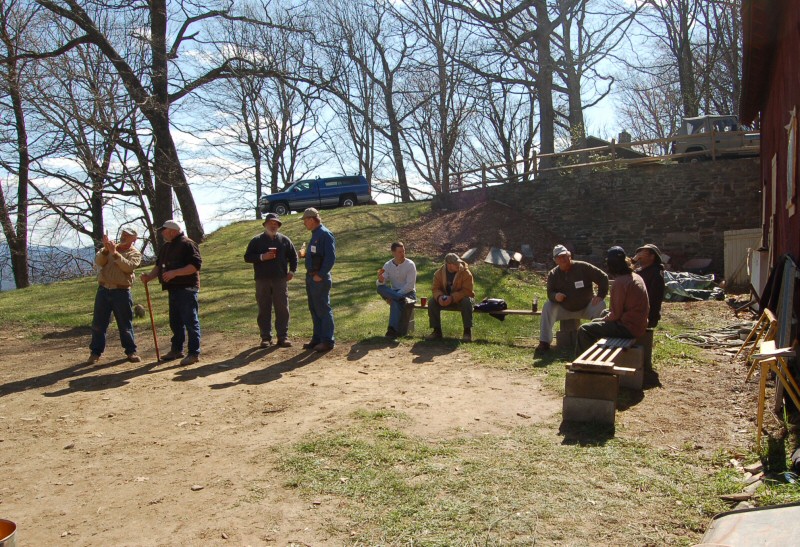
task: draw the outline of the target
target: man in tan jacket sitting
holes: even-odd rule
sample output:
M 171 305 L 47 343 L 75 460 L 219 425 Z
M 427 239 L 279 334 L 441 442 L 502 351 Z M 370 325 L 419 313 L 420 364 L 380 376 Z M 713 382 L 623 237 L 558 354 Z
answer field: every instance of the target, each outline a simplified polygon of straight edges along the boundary
M 466 263 L 461 260 L 455 253 L 450 253 L 445 256 L 445 263 L 434 275 L 432 291 L 433 295 L 428 304 L 429 325 L 434 330 L 426 339 L 431 340 L 442 339 L 441 320 L 441 310 L 445 308 L 450 309 L 457 309 L 461 311 L 463 326 L 463 334 L 462 341 L 469 343 L 472 339 L 471 334 L 474 300 L 474 282 L 473 277 Z
M 98 362 L 106 346 L 106 333 L 113 312 L 119 331 L 121 344 L 125 351 L 128 361 L 135 363 L 142 361 L 137 353 L 133 327 L 133 306 L 130 289 L 134 278 L 134 272 L 141 262 L 141 253 L 133 246 L 139 234 L 129 228 L 124 228 L 120 240 L 117 244 L 104 235 L 102 240 L 103 248 L 96 254 L 95 263 L 98 270 L 98 288 L 95 299 L 90 348 L 91 354 L 86 364 L 93 364 Z

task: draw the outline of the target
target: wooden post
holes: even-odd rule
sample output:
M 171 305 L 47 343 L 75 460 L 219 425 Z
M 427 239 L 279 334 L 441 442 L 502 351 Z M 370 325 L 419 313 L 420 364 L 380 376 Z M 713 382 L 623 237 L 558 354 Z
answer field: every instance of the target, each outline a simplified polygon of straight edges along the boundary
M 615 155 L 616 143 L 615 139 L 611 139 L 611 167 L 613 171 L 615 168 Z
M 711 135 L 711 155 L 712 161 L 715 161 L 716 153 L 715 139 L 716 135 L 716 129 L 712 128 Z

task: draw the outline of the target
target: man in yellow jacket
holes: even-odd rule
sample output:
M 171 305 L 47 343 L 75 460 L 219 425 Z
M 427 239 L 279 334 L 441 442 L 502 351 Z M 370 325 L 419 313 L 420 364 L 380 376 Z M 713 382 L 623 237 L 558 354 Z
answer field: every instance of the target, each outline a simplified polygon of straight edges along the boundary
M 434 330 L 426 339 L 431 340 L 442 339 L 441 320 L 441 309 L 456 309 L 461 311 L 463 326 L 463 334 L 462 341 L 469 343 L 472 339 L 471 332 L 472 326 L 474 297 L 474 284 L 473 277 L 466 263 L 461 260 L 455 253 L 450 253 L 445 256 L 445 264 L 434 274 L 432 290 L 433 295 L 428 304 L 429 325 Z
M 103 235 L 103 248 L 96 254 L 95 263 L 98 273 L 98 287 L 94 305 L 90 354 L 87 364 L 93 364 L 98 362 L 106 346 L 106 333 L 112 313 L 116 320 L 122 345 L 125 351 L 128 361 L 135 363 L 142 361 L 137 353 L 133 327 L 133 306 L 130 289 L 134 278 L 134 270 L 140 265 L 142 257 L 139 251 L 133 246 L 138 236 L 135 230 L 124 228 L 121 233 L 121 240 L 117 243 Z

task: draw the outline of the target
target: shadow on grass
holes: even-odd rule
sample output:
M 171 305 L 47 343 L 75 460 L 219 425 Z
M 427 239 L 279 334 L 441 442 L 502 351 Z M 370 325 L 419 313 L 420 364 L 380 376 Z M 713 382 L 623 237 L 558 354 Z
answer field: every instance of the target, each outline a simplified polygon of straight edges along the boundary
M 347 356 L 347 361 L 357 361 L 366 356 L 372 350 L 377 350 L 389 348 L 394 348 L 399 346 L 399 340 L 385 337 L 374 336 L 356 343 L 352 345 L 350 351 Z
M 555 363 L 570 363 L 574 358 L 574 351 L 570 348 L 562 348 L 554 347 L 547 351 L 534 352 L 534 362 L 533 364 L 535 368 L 546 368 Z
M 636 405 L 644 399 L 644 391 L 636 389 L 620 388 L 619 391 L 617 401 L 617 411 L 624 411 Z
M 42 335 L 42 339 L 49 340 L 71 339 L 73 338 L 91 335 L 91 327 L 85 326 L 80 326 L 78 327 L 73 327 L 69 329 L 60 331 L 49 332 Z
M 216 384 L 212 384 L 210 389 L 223 389 L 240 385 L 259 385 L 271 382 L 280 379 L 284 373 L 292 371 L 312 363 L 326 355 L 324 353 L 314 352 L 309 350 L 289 358 L 285 360 L 271 365 L 264 369 L 249 372 L 237 377 L 233 381 Z
M 432 362 L 435 357 L 446 355 L 452 353 L 458 347 L 459 343 L 456 339 L 445 339 L 433 341 L 423 341 L 415 343 L 411 348 L 410 352 L 415 356 L 412 360 L 413 363 L 423 363 Z
M 615 426 L 612 424 L 604 424 L 564 421 L 562 421 L 559 430 L 559 434 L 563 436 L 562 445 L 595 446 L 602 446 L 615 435 Z

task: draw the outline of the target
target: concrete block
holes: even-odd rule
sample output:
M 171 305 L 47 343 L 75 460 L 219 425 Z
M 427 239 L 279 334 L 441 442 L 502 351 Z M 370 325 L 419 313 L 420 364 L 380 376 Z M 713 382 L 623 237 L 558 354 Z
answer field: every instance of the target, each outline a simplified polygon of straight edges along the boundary
M 616 401 L 612 401 L 577 397 L 564 397 L 563 401 L 562 418 L 564 421 L 601 423 L 613 425 L 615 421 Z
M 630 389 L 641 390 L 643 386 L 644 374 L 644 347 L 637 345 L 618 354 L 613 363 L 617 366 L 636 369 L 636 373 L 632 375 L 620 376 L 619 385 L 621 387 Z
M 580 319 L 565 319 L 559 321 L 559 331 L 577 331 L 581 323 Z
M 619 377 L 614 374 L 607 374 L 578 371 L 568 371 L 566 376 L 565 385 L 565 394 L 569 397 L 574 397 L 613 401 L 617 400 L 619 384 Z
M 644 350 L 644 359 L 643 357 L 645 371 L 649 371 L 652 370 L 652 356 L 654 336 L 654 328 L 648 328 L 645 334 L 636 340 L 637 345 L 641 345 Z
M 399 322 L 398 334 L 401 336 L 405 336 L 414 332 L 415 324 L 415 309 L 413 305 L 407 305 L 404 309 Z
M 556 346 L 560 348 L 574 348 L 576 344 L 577 340 L 577 331 L 564 331 L 560 330 L 556 332 Z

